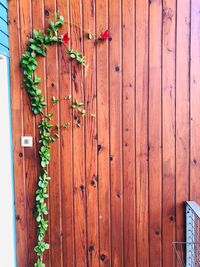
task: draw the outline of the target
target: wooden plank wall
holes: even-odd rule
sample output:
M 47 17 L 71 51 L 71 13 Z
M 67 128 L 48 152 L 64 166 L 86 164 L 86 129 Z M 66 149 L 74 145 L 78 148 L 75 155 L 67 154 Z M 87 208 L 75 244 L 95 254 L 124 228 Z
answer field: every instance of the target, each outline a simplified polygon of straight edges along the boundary
M 200 37 L 200 0 L 194 0 L 9 0 L 9 23 L 11 66 L 12 110 L 17 238 L 17 258 L 19 267 L 32 267 L 35 257 L 33 250 L 36 240 L 36 227 L 33 215 L 34 197 L 38 174 L 37 145 L 38 137 L 37 126 L 39 119 L 34 117 L 30 111 L 27 94 L 22 88 L 22 78 L 19 66 L 20 57 L 26 48 L 27 40 L 33 28 L 46 28 L 50 19 L 58 9 L 65 18 L 65 23 L 62 29 L 63 33 L 68 32 L 70 36 L 70 46 L 84 52 L 89 67 L 85 69 L 69 63 L 64 48 L 55 46 L 50 48 L 46 59 L 40 57 L 37 72 L 42 79 L 41 86 L 48 103 L 48 111 L 55 113 L 54 122 L 61 124 L 71 119 L 63 100 L 57 105 L 52 106 L 51 99 L 52 95 L 63 98 L 70 94 L 75 98 L 86 101 L 88 110 L 96 114 L 95 118 L 87 117 L 81 129 L 71 128 L 61 132 L 59 141 L 52 146 L 51 177 L 49 207 L 50 211 L 48 239 L 51 244 L 51 249 L 45 256 L 46 267 L 98 267 L 102 266 L 117 267 L 166 267 L 173 266 L 175 259 L 172 247 L 172 241 L 184 241 L 184 201 L 190 199 L 200 202 Z M 85 37 L 89 31 L 97 35 L 107 28 L 112 33 L 112 41 L 102 43 L 96 46 Z M 33 135 L 35 147 L 23 149 L 20 145 L 20 135 Z

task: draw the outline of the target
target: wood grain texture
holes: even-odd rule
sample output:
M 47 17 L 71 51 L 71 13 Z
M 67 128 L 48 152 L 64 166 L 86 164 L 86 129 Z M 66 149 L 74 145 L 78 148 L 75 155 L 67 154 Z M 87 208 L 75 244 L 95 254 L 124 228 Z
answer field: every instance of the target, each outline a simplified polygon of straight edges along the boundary
M 87 263 L 87 244 L 86 239 L 87 235 L 86 222 L 86 188 L 85 165 L 85 140 L 84 123 L 83 121 L 81 128 L 76 127 L 76 124 L 73 128 L 73 161 L 74 183 L 74 216 L 75 238 L 75 249 L 76 261 L 75 266 L 85 267 Z M 70 3 L 70 14 L 71 36 L 71 46 L 74 50 L 78 51 L 83 52 L 83 28 L 82 30 L 83 25 L 82 0 L 76 0 L 71 2 Z M 85 100 L 85 92 L 83 89 L 83 67 L 79 64 L 73 61 L 72 64 L 72 95 L 74 100 L 83 101 Z
M 112 266 L 123 266 L 123 198 L 122 155 L 122 65 L 121 42 L 122 35 L 121 34 L 121 2 L 119 1 L 109 0 L 109 29 L 114 37 L 111 42 L 109 46 L 109 80 L 110 112 L 110 153 L 112 157 L 112 161 L 110 161 L 111 194 L 111 245 L 112 243 L 111 252 L 111 256 Z M 117 17 L 117 20 L 113 20 L 112 17 Z
M 61 217 L 62 213 L 61 210 L 61 183 L 60 160 L 60 139 L 57 139 L 56 142 L 51 144 L 51 161 L 49 165 L 49 174 L 51 178 L 51 182 L 49 188 L 49 195 L 52 195 L 49 199 L 49 221 L 50 237 L 49 241 L 51 245 L 50 255 L 49 262 L 50 266 L 61 267 L 63 266 L 62 255 L 62 230 Z M 51 118 L 51 122 L 53 125 L 60 124 L 59 109 L 58 105 L 53 105 L 52 96 L 59 97 L 58 66 L 58 49 L 57 45 L 53 45 L 55 46 L 49 47 L 46 59 L 46 88 L 47 92 L 46 97 L 48 106 L 47 109 L 48 113 L 53 113 L 53 117 Z M 46 12 L 45 21 L 45 27 L 47 28 L 49 24 L 50 17 L 54 18 L 56 10 L 57 10 L 56 1 L 48 1 L 44 0 L 44 7 Z M 55 131 L 55 127 L 53 130 Z
M 62 253 L 63 261 L 63 266 L 70 267 L 75 265 L 75 249 L 74 226 L 74 214 L 73 183 L 73 146 L 72 131 L 72 127 L 65 129 L 61 128 L 61 133 L 60 131 L 61 141 L 61 156 L 61 183 L 62 219 L 62 231 L 63 249 Z M 67 96 L 72 94 L 71 83 L 71 66 L 67 57 L 66 56 L 66 47 L 60 46 L 59 49 L 59 85 L 60 91 L 59 98 L 60 108 L 60 125 L 70 122 L 72 119 L 72 115 L 69 109 L 70 104 L 65 100 Z M 57 9 L 62 11 L 62 15 L 64 16 L 65 20 L 64 26 L 62 28 L 62 33 L 70 33 L 70 26 L 69 1 L 61 0 L 57 1 Z
M 31 247 L 34 242 L 36 245 L 36 235 L 37 233 L 36 228 L 36 224 L 34 218 L 35 195 L 35 191 L 37 182 L 37 164 L 35 164 L 36 160 L 36 146 L 34 146 L 24 150 L 25 164 L 25 171 L 24 169 L 25 174 L 27 197 L 27 207 L 26 205 L 27 213 L 27 230 L 28 234 L 27 238 L 28 242 L 27 244 L 28 250 L 28 266 L 36 259 L 36 255 Z M 22 55 L 26 50 L 27 43 L 30 33 L 30 29 L 32 29 L 32 8 L 31 1 L 26 1 L 24 5 L 20 0 L 19 2 L 20 22 L 21 50 Z M 23 90 L 23 136 L 33 136 L 35 141 L 35 116 L 32 114 L 31 107 L 29 103 L 29 98 L 27 94 L 26 90 Z
M 97 100 L 96 83 L 96 47 L 93 42 L 87 38 L 88 32 L 95 34 L 95 1 L 91 1 L 83 1 L 83 24 L 84 54 L 86 58 L 87 62 L 86 61 L 87 66 L 84 71 L 84 79 L 85 101 L 88 115 L 85 118 L 85 151 L 86 173 L 86 187 L 87 209 L 87 266 L 90 267 L 95 266 L 99 267 L 99 238 L 98 215 L 98 187 L 97 164 L 97 123 L 96 104 Z M 89 115 L 94 113 L 96 117 L 92 117 Z
M 161 55 L 162 39 L 162 1 L 158 0 L 159 1 L 152 1 L 149 8 L 149 96 L 148 94 L 149 100 L 149 120 L 148 124 L 149 130 L 149 140 L 148 138 L 149 146 L 149 214 L 150 248 L 150 266 L 161 266 L 162 262 L 162 192 L 162 150 L 161 127 L 162 106 L 161 95 L 161 69 L 162 59 Z
M 135 87 L 136 91 L 136 151 L 136 220 L 137 227 L 136 229 L 137 235 L 137 267 L 151 266 L 149 264 L 149 194 L 148 159 L 149 161 L 148 152 L 148 85 L 148 45 L 149 35 L 148 31 L 149 25 L 149 6 L 147 1 L 144 0 L 140 1 L 136 1 L 136 71 L 136 83 Z
M 196 1 L 191 1 L 191 30 L 190 53 L 190 102 L 191 106 L 190 111 L 190 119 L 191 123 L 190 134 L 190 199 L 194 199 L 199 202 L 200 200 L 200 192 L 197 183 L 199 182 L 200 160 L 200 153 L 199 155 L 200 147 L 199 143 L 200 133 L 200 124 L 199 120 L 200 116 L 200 89 L 199 91 L 200 81 L 199 77 L 200 71 L 200 62 L 199 58 L 200 54 L 200 42 L 199 44 L 200 34 L 199 28 L 200 22 L 200 4 Z
M 123 52 L 122 63 L 123 75 L 122 79 L 123 81 L 122 96 L 123 133 L 123 137 L 122 141 L 123 147 L 123 185 L 124 191 L 123 195 L 124 223 L 124 266 L 131 266 L 136 267 L 136 199 L 135 194 L 136 190 L 135 181 L 135 115 L 135 68 L 135 21 L 135 1 L 129 0 L 124 0 L 122 8 L 123 12 L 122 16 L 123 32 L 122 39 L 123 41 L 122 46 Z M 131 244 L 135 244 L 134 246 Z
M 21 77 L 19 69 L 19 63 L 21 55 L 20 28 L 20 18 L 18 2 L 17 0 L 15 1 L 9 2 L 9 22 L 10 44 L 11 42 L 10 51 L 11 57 L 10 59 L 11 73 L 15 73 L 15 75 L 11 75 L 11 86 L 12 90 L 11 95 L 12 111 L 13 143 L 14 172 L 15 199 L 16 227 L 17 235 L 16 239 L 17 251 L 17 262 L 23 266 L 27 266 L 28 262 L 28 243 L 27 236 L 28 232 L 27 225 L 27 209 L 26 211 L 27 203 L 27 197 L 25 177 L 24 164 L 24 149 L 20 145 L 20 137 L 23 132 L 23 103 L 22 98 Z
M 9 0 L 9 29 L 10 37 L 12 109 L 17 240 L 17 260 L 20 267 L 32 267 L 36 256 L 33 251 L 36 239 L 36 226 L 32 211 L 34 207 L 34 197 L 39 168 L 37 154 L 38 145 L 28 149 L 20 148 L 20 135 L 27 134 L 34 136 L 34 144 L 38 143 L 38 132 L 37 125 L 41 118 L 32 116 L 26 91 L 21 88 L 22 78 L 19 66 L 21 54 L 25 50 L 28 37 L 33 28 L 40 29 L 46 28 L 55 11 L 59 10 L 66 19 L 60 33 L 69 33 L 70 39 L 68 47 L 81 52 L 86 56 L 86 68 L 69 60 L 64 46 L 53 46 L 48 49 L 47 58 L 38 58 L 37 75 L 42 78 L 40 86 L 48 103 L 46 111 L 54 113 L 53 123 L 63 125 L 75 117 L 66 98 L 70 93 L 74 99 L 85 102 L 87 113 L 94 113 L 95 117 L 87 116 L 83 119 L 81 129 L 74 125 L 66 129 L 59 129 L 60 138 L 51 148 L 52 157 L 49 169 L 52 178 L 49 189 L 50 225 L 46 240 L 51 243 L 51 249 L 45 253 L 44 259 L 47 267 L 161 267 L 178 266 L 172 248 L 172 241 L 185 241 L 184 201 L 190 199 L 200 201 L 198 184 L 199 174 L 200 148 L 198 142 L 200 135 L 199 127 L 200 107 L 199 71 L 200 43 L 200 3 L 195 0 L 83 0 L 27 0 Z M 86 36 L 91 32 L 97 39 L 100 33 L 108 29 L 112 36 L 112 41 L 100 41 L 96 44 Z M 59 98 L 59 103 L 53 106 L 52 95 Z
M 184 203 L 185 199 L 189 199 L 189 141 L 190 121 L 189 114 L 190 110 L 189 103 L 189 85 L 190 81 L 189 76 L 190 75 L 189 68 L 190 34 L 190 1 L 184 0 L 183 2 L 177 1 L 177 24 L 176 57 L 176 241 L 184 240 Z
M 99 256 L 100 260 L 100 266 L 111 266 L 111 228 L 110 205 L 110 160 L 113 158 L 110 154 L 110 144 L 109 113 L 109 70 L 108 72 L 109 64 L 108 44 L 107 42 L 103 45 L 97 45 L 97 61 L 96 65 L 97 79 L 97 123 L 98 135 L 97 133 L 98 141 L 98 179 L 99 201 L 99 246 L 100 252 Z M 103 30 L 104 29 L 108 29 L 108 0 L 96 0 L 96 33 L 98 37 Z
M 162 138 L 163 150 L 162 167 L 163 165 L 162 174 L 163 183 L 162 181 L 163 199 L 162 208 L 163 238 L 162 253 L 163 251 L 163 267 L 173 266 L 174 262 L 174 255 L 171 244 L 175 239 L 175 128 L 175 92 L 176 94 L 175 73 L 176 45 L 175 41 L 176 35 L 175 31 L 176 27 L 176 1 L 172 0 L 167 0 L 163 2 L 163 24 L 162 47 L 162 110 Z

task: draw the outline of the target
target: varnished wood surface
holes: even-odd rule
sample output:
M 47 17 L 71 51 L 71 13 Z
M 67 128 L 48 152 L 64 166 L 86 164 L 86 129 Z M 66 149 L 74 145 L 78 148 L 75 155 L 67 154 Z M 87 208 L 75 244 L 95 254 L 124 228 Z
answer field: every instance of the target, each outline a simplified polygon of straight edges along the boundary
M 19 66 L 21 54 L 25 51 L 28 38 L 33 28 L 45 29 L 57 9 L 65 18 L 65 23 L 60 32 L 70 34 L 70 45 L 73 49 L 81 51 L 85 54 L 88 67 L 84 68 L 74 63 L 69 63 L 64 47 L 54 46 L 49 48 L 46 59 L 39 57 L 37 73 L 42 79 L 40 85 L 48 103 L 47 111 L 54 113 L 53 122 L 63 124 L 70 120 L 71 116 L 64 101 L 59 101 L 59 105 L 52 105 L 52 95 L 63 99 L 70 94 L 75 98 L 85 101 L 89 113 L 95 113 L 96 117 L 86 117 L 81 129 L 74 127 L 60 131 L 60 138 L 51 148 L 52 157 L 49 169 L 51 177 L 48 206 L 50 211 L 49 220 L 50 224 L 47 239 L 51 244 L 51 249 L 45 253 L 46 267 L 171 267 L 176 262 L 172 247 L 172 241 L 184 241 L 184 201 L 190 199 L 200 202 L 199 171 L 200 149 L 199 145 L 200 131 L 200 11 L 200 2 L 196 0 L 25 0 L 9 0 L 9 22 L 11 65 L 11 82 L 15 189 L 17 243 L 17 259 L 19 267 L 31 267 L 36 259 L 33 250 L 36 240 L 36 226 L 33 214 L 35 188 L 39 171 L 37 155 L 38 129 L 39 118 L 32 115 L 26 92 L 22 87 L 22 77 Z M 112 42 L 105 41 L 96 45 L 86 37 L 89 32 L 98 35 L 108 28 L 112 36 Z M 20 139 L 21 135 L 33 135 L 35 147 L 26 149 L 20 147 Z

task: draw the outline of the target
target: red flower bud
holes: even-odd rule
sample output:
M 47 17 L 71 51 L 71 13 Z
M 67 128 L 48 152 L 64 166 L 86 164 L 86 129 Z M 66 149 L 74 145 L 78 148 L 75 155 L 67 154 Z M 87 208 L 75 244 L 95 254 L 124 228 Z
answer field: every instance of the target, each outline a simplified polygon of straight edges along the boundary
M 67 33 L 65 34 L 64 34 L 62 38 L 62 42 L 66 45 L 68 45 L 70 39 L 68 35 L 68 33 Z
M 112 38 L 111 37 L 111 36 L 108 31 L 107 29 L 106 31 L 102 32 L 99 37 L 98 39 L 100 40 L 104 40 Z

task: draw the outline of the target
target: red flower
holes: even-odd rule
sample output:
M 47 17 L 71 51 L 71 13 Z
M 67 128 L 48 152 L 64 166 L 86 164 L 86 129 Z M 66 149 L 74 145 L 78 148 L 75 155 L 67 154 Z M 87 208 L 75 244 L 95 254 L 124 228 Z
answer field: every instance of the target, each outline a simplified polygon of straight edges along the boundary
M 68 45 L 70 39 L 68 35 L 68 33 L 67 33 L 65 34 L 64 34 L 62 38 L 62 42 L 66 45 Z
M 108 31 L 107 29 L 106 31 L 102 32 L 99 37 L 99 40 L 104 40 L 108 39 L 111 40 L 111 36 Z

